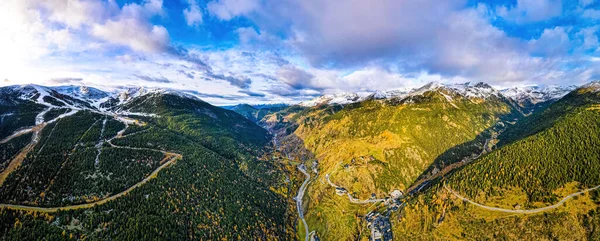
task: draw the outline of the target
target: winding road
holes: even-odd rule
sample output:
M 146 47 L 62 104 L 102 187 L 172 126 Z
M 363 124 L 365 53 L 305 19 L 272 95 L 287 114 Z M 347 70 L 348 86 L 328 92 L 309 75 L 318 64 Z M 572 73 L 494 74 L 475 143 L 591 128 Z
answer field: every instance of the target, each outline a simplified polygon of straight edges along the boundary
M 164 154 L 165 158 L 161 161 L 162 165 L 157 168 L 144 179 L 125 190 L 117 194 L 93 202 L 82 204 L 57 207 L 44 207 L 23 205 L 7 204 L 0 204 L 0 208 L 5 208 L 17 210 L 45 212 L 56 212 L 62 210 L 70 210 L 86 208 L 90 208 L 96 205 L 101 205 L 126 195 L 133 190 L 143 185 L 157 176 L 160 171 L 174 163 L 183 157 L 181 154 L 155 149 L 118 146 L 110 142 L 114 139 L 123 138 L 137 133 L 129 134 L 125 136 L 122 135 L 129 125 L 125 122 L 125 128 L 117 133 L 117 135 L 106 141 L 111 147 L 116 148 L 136 150 L 147 150 L 160 152 Z M 78 111 L 74 110 L 74 111 L 64 114 L 48 122 L 42 122 L 33 127 L 26 130 L 19 131 L 2 141 L 1 143 L 8 141 L 17 136 L 33 131 L 34 133 L 32 140 L 10 163 L 4 172 L 0 173 L 0 186 L 1 186 L 6 177 L 19 166 L 28 153 L 39 141 L 39 134 L 46 125 L 64 117 L 72 115 Z M 43 115 L 44 112 L 39 115 Z
M 375 203 L 385 201 L 385 199 L 372 199 L 362 200 L 352 197 L 352 196 L 349 192 L 346 193 L 350 202 L 356 204 L 364 204 Z M 326 176 L 325 177 L 329 185 L 335 188 L 340 188 L 339 186 L 330 181 L 330 177 L 329 179 L 330 174 L 326 174 Z
M 141 186 L 150 180 L 156 177 L 159 172 L 164 168 L 176 162 L 181 157 L 178 153 L 177 155 L 171 156 L 169 161 L 166 162 L 153 171 L 150 175 L 134 185 L 123 191 L 119 193 L 97 201 L 89 203 L 59 207 L 42 207 L 21 205 L 5 204 L 0 204 L 0 208 L 7 208 L 17 210 L 31 211 L 44 212 L 56 212 L 62 210 L 71 210 L 94 207 L 96 205 L 101 205 L 118 198 L 124 196 L 133 190 Z
M 542 212 L 550 210 L 557 208 L 561 206 L 568 200 L 574 197 L 600 188 L 600 185 L 574 193 L 568 195 L 561 200 L 557 203 L 552 205 L 536 209 L 522 210 L 507 209 L 495 207 L 488 206 L 481 204 L 477 203 L 462 196 L 457 193 L 453 190 L 446 186 L 444 182 L 444 188 L 458 198 L 469 203 L 481 208 L 486 209 L 491 211 L 495 211 L 509 213 L 526 214 L 530 214 Z
M 298 191 L 298 193 L 295 199 L 297 206 L 297 210 L 299 214 L 299 216 L 302 221 L 304 225 L 306 237 L 305 236 L 305 241 L 308 241 L 310 237 L 309 229 L 306 221 L 303 214 L 303 210 L 302 205 L 303 201 L 303 197 L 307 187 L 310 181 L 311 176 L 307 173 L 305 169 L 304 164 L 300 164 L 302 165 L 298 165 L 298 169 L 307 177 L 301 186 Z
M 29 152 L 36 146 L 40 139 L 40 135 L 41 131 L 46 125 L 57 121 L 65 117 L 75 114 L 78 110 L 73 110 L 70 112 L 62 114 L 55 118 L 49 121 L 44 122 L 44 115 L 52 108 L 47 108 L 38 114 L 35 119 L 35 126 L 25 129 L 17 131 L 11 135 L 0 141 L 0 144 L 8 142 L 12 139 L 27 133 L 33 132 L 32 137 L 30 143 L 25 146 L 9 163 L 7 167 L 0 174 L 0 187 L 9 175 L 11 173 L 18 168 L 26 157 Z

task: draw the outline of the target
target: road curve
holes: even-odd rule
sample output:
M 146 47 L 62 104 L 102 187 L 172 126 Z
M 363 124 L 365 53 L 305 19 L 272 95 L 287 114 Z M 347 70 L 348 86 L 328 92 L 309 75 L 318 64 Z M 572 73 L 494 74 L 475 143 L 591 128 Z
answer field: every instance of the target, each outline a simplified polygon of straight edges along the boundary
M 17 210 L 31 211 L 44 212 L 56 212 L 62 210 L 71 210 L 85 208 L 90 208 L 96 205 L 101 205 L 125 195 L 144 184 L 150 180 L 156 177 L 159 172 L 164 168 L 176 162 L 182 156 L 177 154 L 172 156 L 170 160 L 166 162 L 155 170 L 147 177 L 141 181 L 130 187 L 124 191 L 106 198 L 93 202 L 84 204 L 74 205 L 59 207 L 42 207 L 22 205 L 4 204 L 0 204 L 0 208 L 5 208 Z
M 352 196 L 349 192 L 346 193 L 350 202 L 356 204 L 364 204 L 375 203 L 385 201 L 385 199 L 372 199 L 362 200 L 352 197 Z M 331 175 L 327 174 L 326 175 L 325 177 L 329 185 L 334 188 L 339 188 L 339 186 L 330 181 L 329 176 Z
M 303 202 L 303 196 L 305 192 L 311 176 L 307 173 L 303 164 L 299 165 L 298 164 L 298 169 L 307 177 L 301 186 L 295 199 L 297 206 L 297 210 L 299 214 L 299 216 L 302 221 L 304 225 L 306 237 L 305 235 L 305 241 L 308 241 L 310 236 L 309 229 L 306 221 L 303 214 L 302 204 Z
M 571 194 L 565 197 L 556 204 L 540 208 L 534 209 L 524 210 L 502 209 L 504 208 L 493 207 L 480 204 L 470 200 L 460 195 L 453 190 L 446 186 L 444 182 L 444 188 L 450 192 L 455 196 L 460 199 L 481 208 L 486 209 L 491 211 L 495 211 L 509 213 L 526 214 L 530 214 L 542 212 L 554 209 L 559 207 L 565 203 L 568 200 L 574 197 L 590 191 L 592 191 L 600 188 L 600 185 Z
M 170 160 L 165 162 L 144 179 L 125 190 L 119 193 L 100 200 L 95 201 L 90 203 L 81 204 L 58 207 L 43 207 L 23 205 L 7 204 L 0 204 L 0 208 L 6 208 L 16 210 L 32 211 L 43 212 L 56 212 L 62 210 L 72 210 L 86 208 L 90 208 L 96 205 L 101 205 L 118 198 L 126 195 L 133 190 L 139 187 L 157 176 L 160 171 L 174 163 L 183 157 L 181 154 L 163 151 L 161 150 L 146 148 L 142 148 L 119 146 L 113 144 L 111 141 L 116 138 L 122 138 L 126 136 L 118 135 L 106 141 L 114 148 L 128 149 L 137 150 L 147 150 L 160 152 L 166 155 L 162 162 L 167 159 Z

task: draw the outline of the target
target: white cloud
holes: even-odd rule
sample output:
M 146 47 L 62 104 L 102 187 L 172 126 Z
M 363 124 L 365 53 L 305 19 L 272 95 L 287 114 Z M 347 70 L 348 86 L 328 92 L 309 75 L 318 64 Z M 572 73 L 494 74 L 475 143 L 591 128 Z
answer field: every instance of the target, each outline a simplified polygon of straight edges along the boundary
M 95 36 L 111 43 L 128 46 L 134 50 L 154 53 L 163 51 L 167 49 L 170 43 L 170 39 L 167 29 L 162 26 L 150 24 L 149 19 L 153 16 L 163 14 L 162 6 L 163 0 L 145 0 L 142 5 L 132 3 L 124 5 L 121 11 L 114 13 L 114 17 L 102 23 L 89 24 L 92 26 L 91 34 Z
M 126 4 L 120 9 L 115 0 L 100 1 L 88 0 L 28 0 L 20 2 L 30 11 L 35 11 L 37 6 L 47 11 L 49 21 L 66 25 L 69 28 L 58 29 L 59 30 L 47 29 L 43 30 L 49 32 L 47 35 L 49 41 L 63 49 L 66 48 L 67 33 L 71 32 L 67 29 L 70 28 L 83 31 L 90 30 L 90 34 L 109 43 L 128 46 L 134 50 L 148 52 L 157 52 L 166 49 L 170 41 L 167 30 L 162 26 L 154 26 L 149 23 L 149 19 L 154 16 L 164 14 L 162 8 L 163 0 L 146 0 L 139 4 L 133 3 Z
M 360 0 L 338 1 L 297 0 L 288 6 L 277 6 L 282 4 L 275 1 L 271 2 L 275 10 L 268 8 L 260 13 L 270 15 L 274 12 L 279 13 L 277 20 L 269 19 L 264 24 L 268 25 L 291 22 L 291 41 L 300 51 L 304 52 L 313 65 L 328 65 L 332 63 L 340 65 L 360 65 L 367 61 L 379 58 L 392 58 L 401 54 L 413 54 L 423 49 L 423 46 L 429 45 L 436 37 L 436 32 L 444 26 L 448 18 L 454 11 L 463 6 L 462 1 L 453 0 L 443 1 L 427 0 L 419 1 L 413 0 L 403 1 L 387 0 L 365 1 Z
M 594 0 L 579 0 L 579 2 L 580 6 L 581 6 L 585 7 L 594 3 L 596 1 Z
M 597 49 L 600 45 L 600 43 L 597 34 L 599 26 L 591 26 L 593 27 L 589 27 L 581 29 L 576 35 L 582 39 L 581 43 L 579 47 L 584 50 L 595 49 Z
M 498 8 L 497 13 L 501 16 L 505 18 L 519 23 L 523 23 L 536 22 L 545 20 L 562 15 L 562 0 L 517 0 L 516 6 L 510 7 L 503 6 Z
M 245 14 L 249 13 L 259 8 L 260 4 L 258 0 L 218 0 L 207 3 L 207 7 L 211 14 L 216 16 L 222 20 L 230 20 L 235 17 Z
M 201 10 L 196 1 L 197 0 L 188 0 L 188 2 L 190 6 L 183 11 L 184 17 L 188 26 L 197 26 L 201 24 L 203 20 L 202 18 L 202 14 Z
M 532 49 L 532 53 L 547 56 L 556 56 L 565 54 L 569 51 L 571 43 L 570 39 L 567 33 L 567 29 L 563 27 L 556 27 L 551 29 L 545 29 L 539 38 L 534 40 L 530 40 L 530 45 Z
M 424 76 L 419 76 L 422 78 L 406 78 L 399 74 L 375 67 L 369 67 L 367 68 L 355 71 L 348 75 L 343 77 L 344 87 L 350 89 L 368 91 L 393 89 L 397 88 L 414 87 L 425 82 L 422 80 Z
M 167 49 L 170 43 L 168 31 L 162 26 L 153 26 L 134 18 L 126 18 L 115 21 L 109 20 L 104 24 L 95 25 L 91 31 L 92 35 L 103 39 L 110 42 L 131 47 L 133 50 L 154 53 L 161 52 Z
M 72 28 L 79 28 L 83 25 L 101 21 L 105 18 L 109 16 L 111 11 L 118 8 L 114 0 L 106 1 L 108 2 L 100 1 L 91 1 L 69 0 L 30 0 L 31 4 L 34 6 L 41 6 L 49 11 L 49 20 L 56 22 L 62 23 Z
M 309 89 L 320 88 L 318 85 L 317 87 L 315 82 L 314 84 L 315 76 L 293 65 L 286 65 L 280 67 L 277 71 L 277 75 L 282 83 L 283 83 L 294 89 Z
M 64 51 L 65 50 L 67 50 L 67 48 L 71 43 L 73 40 L 72 33 L 68 30 L 70 29 L 64 28 L 66 29 L 56 30 L 52 30 L 46 33 L 46 39 L 50 42 L 55 45 L 60 49 Z
M 596 19 L 600 19 L 600 10 L 590 9 L 585 9 L 582 15 L 583 18 Z
M 24 74 L 30 74 L 30 62 L 34 61 L 51 52 L 48 45 L 45 35 L 46 27 L 39 12 L 31 9 L 29 4 L 20 0 L 8 0 L 3 2 L 0 11 L 0 54 L 0 79 L 9 79 L 14 82 L 19 82 Z
M 349 84 L 340 80 L 339 74 L 334 76 L 317 74 L 318 68 L 339 69 L 344 72 L 351 70 L 364 70 L 365 66 L 395 66 L 396 72 L 408 76 L 421 76 L 424 71 L 429 76 L 439 76 L 444 80 L 461 80 L 484 81 L 496 84 L 533 80 L 540 81 L 554 81 L 563 62 L 559 59 L 530 56 L 531 44 L 526 40 L 512 37 L 490 23 L 491 15 L 485 4 L 480 4 L 475 8 L 467 8 L 464 1 L 408 1 L 379 0 L 367 2 L 358 0 L 340 2 L 336 1 L 298 0 L 284 2 L 267 0 L 262 9 L 245 15 L 257 21 L 263 35 L 265 31 L 286 32 L 288 37 L 286 41 L 305 57 L 315 69 L 307 69 L 308 73 L 314 75 L 311 85 L 317 88 L 333 88 L 331 83 Z M 559 2 L 549 1 L 518 2 L 516 6 L 506 10 L 520 13 L 525 17 L 519 21 L 530 21 L 547 19 L 561 13 L 562 7 Z M 256 32 L 248 30 L 243 32 L 239 31 L 241 39 L 256 37 Z M 555 54 L 565 53 L 566 48 L 562 45 L 554 49 L 545 49 Z M 397 76 L 398 81 L 412 81 L 413 78 L 401 78 Z M 551 37 L 549 32 L 544 38 Z
M 185 9 L 176 9 L 176 13 L 183 13 L 187 25 L 198 26 L 203 23 L 203 13 L 226 21 L 244 15 L 254 26 L 235 29 L 242 45 L 227 49 L 183 46 L 184 50 L 174 47 L 166 27 L 151 23 L 167 16 L 161 0 L 150 0 L 118 6 L 114 0 L 4 0 L 8 7 L 0 10 L 0 79 L 9 79 L 15 83 L 38 81 L 68 77 L 81 79 L 82 84 L 102 84 L 135 85 L 140 83 L 160 87 L 190 89 L 215 95 L 207 95 L 208 100 L 219 101 L 217 96 L 228 96 L 226 101 L 281 101 L 298 100 L 319 94 L 340 91 L 366 91 L 417 86 L 432 80 L 443 82 L 485 81 L 491 84 L 509 86 L 513 83 L 560 83 L 566 80 L 576 83 L 600 76 L 600 64 L 580 53 L 598 48 L 597 28 L 554 27 L 544 30 L 539 38 L 525 40 L 510 36 L 489 22 L 500 12 L 512 24 L 541 21 L 551 18 L 563 9 L 560 5 L 551 5 L 552 1 L 517 1 L 516 5 L 490 11 L 483 3 L 471 9 L 464 0 L 372 0 L 323 1 L 317 0 L 215 0 L 209 2 L 206 10 L 201 9 L 198 0 L 189 0 Z M 122 52 L 115 57 L 114 46 L 130 47 Z M 593 17 L 594 13 L 577 8 L 584 16 Z M 257 92 L 267 94 L 264 98 L 259 95 L 247 96 Z

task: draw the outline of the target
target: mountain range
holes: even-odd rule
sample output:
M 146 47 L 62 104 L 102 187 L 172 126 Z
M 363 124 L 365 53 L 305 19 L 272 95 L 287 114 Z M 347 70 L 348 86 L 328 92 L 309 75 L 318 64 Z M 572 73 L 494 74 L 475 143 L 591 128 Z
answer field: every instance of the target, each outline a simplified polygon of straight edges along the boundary
M 0 87 L 0 225 L 3 240 L 60 239 L 123 240 L 230 240 L 391 240 L 596 240 L 600 235 L 600 198 L 596 190 L 600 171 L 600 83 L 594 82 L 581 86 L 529 86 L 498 90 L 485 83 L 444 84 L 433 82 L 414 89 L 326 95 L 297 104 L 214 106 L 202 100 L 189 91 L 125 87 L 107 91 L 85 86 L 53 86 L 25 85 Z
M 435 82 L 431 82 L 419 88 L 407 89 L 398 89 L 383 91 L 376 91 L 372 93 L 367 92 L 357 93 L 340 93 L 321 96 L 308 101 L 302 102 L 298 105 L 309 107 L 325 104 L 338 104 L 342 105 L 359 102 L 370 99 L 401 99 L 413 95 L 441 88 L 445 88 L 461 94 L 468 97 L 476 97 L 485 98 L 491 95 L 502 95 L 512 99 L 524 107 L 533 108 L 536 104 L 543 103 L 559 99 L 578 87 L 573 85 L 569 86 L 548 85 L 536 86 L 536 85 L 520 87 L 516 87 L 497 90 L 483 82 L 470 82 L 459 84 L 443 84 Z

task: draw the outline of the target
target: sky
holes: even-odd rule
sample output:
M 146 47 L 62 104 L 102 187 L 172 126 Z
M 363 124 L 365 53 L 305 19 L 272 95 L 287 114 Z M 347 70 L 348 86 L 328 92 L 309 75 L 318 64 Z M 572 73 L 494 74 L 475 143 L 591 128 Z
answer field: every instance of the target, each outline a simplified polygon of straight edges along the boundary
M 299 102 L 319 95 L 343 92 L 363 92 L 416 87 L 432 81 L 445 83 L 486 82 L 498 88 L 527 85 L 562 85 L 583 84 L 600 78 L 600 56 L 598 35 L 600 31 L 600 0 L 505 0 L 488 1 L 466 0 L 152 0 L 2 0 L 0 11 L 0 85 L 28 84 L 55 85 L 86 85 L 109 89 L 119 86 L 138 86 L 195 91 L 202 99 L 214 104 Z

